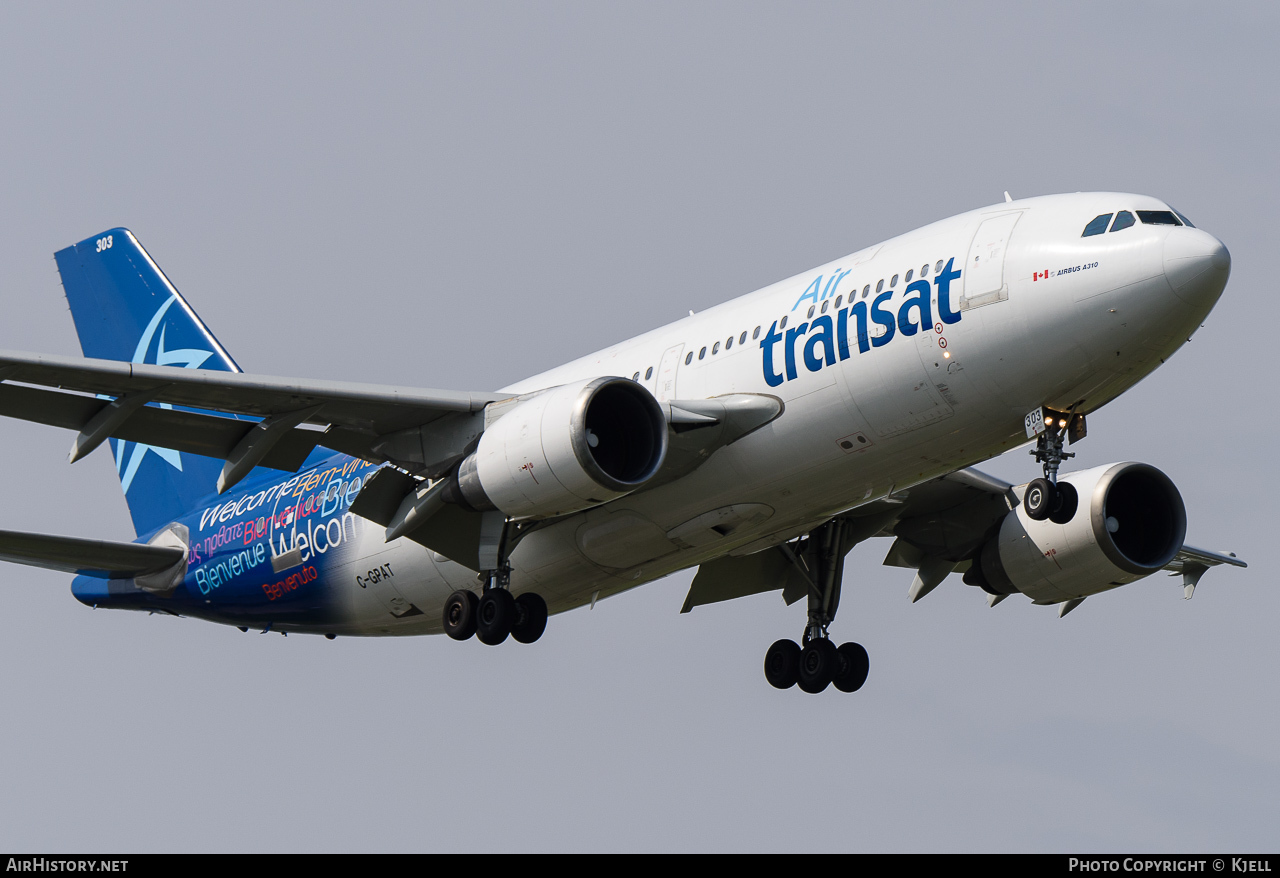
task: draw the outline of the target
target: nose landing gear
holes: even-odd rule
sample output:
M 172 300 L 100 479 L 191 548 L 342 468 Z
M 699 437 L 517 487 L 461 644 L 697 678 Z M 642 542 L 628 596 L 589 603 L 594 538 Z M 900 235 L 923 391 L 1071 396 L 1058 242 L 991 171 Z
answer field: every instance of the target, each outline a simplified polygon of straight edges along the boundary
M 776 641 L 766 653 L 764 668 L 767 681 L 776 688 L 785 689 L 798 685 L 801 690 L 814 695 L 832 685 L 842 692 L 856 692 L 865 682 L 869 669 L 868 652 L 858 643 L 846 643 L 838 647 L 829 639 L 828 630 L 838 608 L 844 558 L 847 551 L 844 541 L 846 522 L 836 518 L 816 529 L 794 549 L 785 545 L 780 548 L 808 583 L 808 619 L 801 645 L 787 639 Z
M 1029 453 L 1043 465 L 1043 477 L 1033 480 L 1028 484 L 1024 498 L 1024 508 L 1031 519 L 1039 521 L 1048 519 L 1058 524 L 1066 524 L 1074 517 L 1078 506 L 1078 493 L 1070 483 L 1058 483 L 1057 476 L 1061 461 L 1074 458 L 1076 454 L 1063 451 L 1064 440 L 1074 443 L 1086 435 L 1085 415 L 1068 412 L 1064 413 L 1042 408 L 1028 414 L 1025 420 L 1028 436 L 1037 435 L 1037 445 Z

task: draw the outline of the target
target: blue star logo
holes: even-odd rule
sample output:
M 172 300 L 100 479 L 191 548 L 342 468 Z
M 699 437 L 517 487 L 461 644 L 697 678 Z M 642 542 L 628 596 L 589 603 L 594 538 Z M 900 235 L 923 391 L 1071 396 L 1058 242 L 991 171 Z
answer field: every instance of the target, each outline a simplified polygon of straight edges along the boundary
M 212 355 L 212 351 L 188 348 L 166 351 L 165 328 L 162 324 L 163 317 L 176 300 L 177 296 L 171 296 L 152 317 L 138 344 L 131 362 L 141 364 L 147 362 L 147 354 L 158 327 L 159 335 L 154 364 L 164 366 L 180 366 L 191 369 L 200 368 Z M 151 452 L 180 472 L 183 468 L 180 452 L 174 450 L 134 442 L 127 456 L 124 451 L 130 443 L 123 440 L 115 440 L 117 444 L 115 456 L 123 490 L 127 494 L 134 478 L 147 453 Z M 160 407 L 164 409 L 172 409 L 172 405 L 161 402 Z

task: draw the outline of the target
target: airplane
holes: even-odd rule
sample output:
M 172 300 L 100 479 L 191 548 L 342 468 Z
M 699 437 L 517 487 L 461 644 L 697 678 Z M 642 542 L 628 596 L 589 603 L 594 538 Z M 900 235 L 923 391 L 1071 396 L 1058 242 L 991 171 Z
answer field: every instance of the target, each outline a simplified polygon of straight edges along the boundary
M 915 571 L 907 597 L 919 601 L 954 573 L 993 607 L 1013 594 L 1067 614 L 1092 596 L 1164 571 L 1180 578 L 1187 599 L 1209 566 L 1247 566 L 1234 555 L 1186 546 L 1187 510 L 1173 481 L 1151 464 L 1130 461 L 1059 473 L 1087 432 L 1086 417 L 1140 381 L 1188 341 L 1226 288 L 1231 258 L 1224 244 L 1158 198 L 1105 191 L 1012 199 L 935 222 L 496 391 L 462 392 L 265 376 L 243 371 L 128 229 L 113 228 L 54 254 L 84 357 L 0 351 L 0 414 L 76 431 L 70 462 L 109 445 L 138 539 L 130 543 L 0 531 L 0 559 L 73 573 L 72 594 L 85 605 L 187 616 L 258 631 L 349 636 L 445 634 L 456 640 L 533 643 L 554 615 L 697 566 L 682 611 L 772 590 L 809 608 L 801 638 L 777 640 L 765 653 L 765 678 L 778 689 L 857 691 L 869 675 L 869 657 L 862 645 L 831 640 L 849 550 L 872 537 L 892 539 L 884 564 Z M 1026 443 L 1041 475 L 1016 486 L 972 467 Z

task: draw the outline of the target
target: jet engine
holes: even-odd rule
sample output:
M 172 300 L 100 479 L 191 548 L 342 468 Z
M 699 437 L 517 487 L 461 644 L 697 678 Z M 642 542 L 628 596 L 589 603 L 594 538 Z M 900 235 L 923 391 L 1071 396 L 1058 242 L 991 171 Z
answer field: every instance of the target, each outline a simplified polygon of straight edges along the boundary
M 1147 464 L 1124 461 L 1062 476 L 1059 482 L 1071 484 L 1079 501 L 1066 523 L 1032 520 L 1021 505 L 1006 515 L 996 536 L 982 547 L 965 579 L 993 594 L 1023 593 L 1038 603 L 1048 604 L 1079 598 L 1114 588 L 1157 572 L 1173 560 L 1182 547 L 1186 529 L 1185 507 L 1176 486 L 1163 472 Z
M 475 510 L 499 510 L 513 518 L 540 518 L 577 511 L 615 499 L 638 489 L 653 477 L 665 459 L 668 438 L 666 417 L 656 400 L 643 386 L 621 377 L 605 377 L 563 385 L 521 398 L 483 431 L 475 451 L 460 463 L 449 498 Z

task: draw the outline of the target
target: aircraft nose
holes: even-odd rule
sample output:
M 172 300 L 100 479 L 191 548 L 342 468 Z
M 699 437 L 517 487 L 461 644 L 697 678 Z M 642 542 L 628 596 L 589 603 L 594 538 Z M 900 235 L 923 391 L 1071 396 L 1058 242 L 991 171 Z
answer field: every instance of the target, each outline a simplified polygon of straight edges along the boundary
M 1214 236 L 1198 229 L 1179 227 L 1170 230 L 1163 246 L 1163 266 L 1166 277 L 1178 296 L 1189 301 L 1198 301 L 1208 298 L 1215 300 L 1221 294 L 1230 272 L 1231 258 L 1226 246 Z

